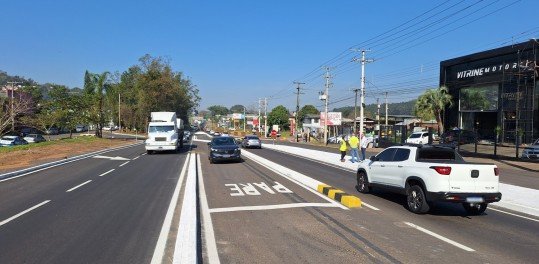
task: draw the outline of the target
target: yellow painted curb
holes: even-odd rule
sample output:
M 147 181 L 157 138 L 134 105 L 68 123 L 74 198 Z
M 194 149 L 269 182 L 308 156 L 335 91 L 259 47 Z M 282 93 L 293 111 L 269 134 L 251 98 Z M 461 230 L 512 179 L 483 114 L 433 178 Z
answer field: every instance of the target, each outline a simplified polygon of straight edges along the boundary
M 329 191 L 327 196 L 332 199 L 335 199 L 335 194 L 338 193 L 344 193 L 343 191 L 335 189 Z

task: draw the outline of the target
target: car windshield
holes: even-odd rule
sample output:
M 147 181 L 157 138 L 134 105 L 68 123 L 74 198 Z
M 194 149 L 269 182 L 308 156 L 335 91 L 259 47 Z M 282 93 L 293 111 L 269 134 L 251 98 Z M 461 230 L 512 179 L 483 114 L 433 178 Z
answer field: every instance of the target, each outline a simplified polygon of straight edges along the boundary
M 258 140 L 259 138 L 255 136 L 251 136 L 246 138 L 249 140 Z
M 149 132 L 165 132 L 174 131 L 174 126 L 150 126 L 149 128 Z
M 220 137 L 212 140 L 212 145 L 232 145 L 236 143 L 232 137 Z
M 415 133 L 411 135 L 410 134 L 410 138 L 420 138 L 421 137 L 421 133 Z

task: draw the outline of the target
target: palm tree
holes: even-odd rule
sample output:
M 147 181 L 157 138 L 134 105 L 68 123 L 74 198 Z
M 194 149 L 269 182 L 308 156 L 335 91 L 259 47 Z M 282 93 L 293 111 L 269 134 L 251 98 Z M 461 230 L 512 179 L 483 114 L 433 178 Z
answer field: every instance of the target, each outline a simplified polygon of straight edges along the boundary
M 434 118 L 437 122 L 439 130 L 438 133 L 440 134 L 444 132 L 443 120 L 443 116 L 446 105 L 451 107 L 453 105 L 452 96 L 448 92 L 448 88 L 443 86 L 436 89 L 429 89 L 422 95 L 418 98 L 414 107 L 414 114 L 423 119 L 428 120 Z
M 105 95 L 107 91 L 107 84 L 109 72 L 104 72 L 100 74 L 93 74 L 86 72 L 85 75 L 85 81 L 84 88 L 85 92 L 88 96 L 89 100 L 90 112 L 91 112 L 90 117 L 91 121 L 96 124 L 96 130 L 95 135 L 101 138 L 103 125 L 105 121 L 104 110 L 104 103 Z

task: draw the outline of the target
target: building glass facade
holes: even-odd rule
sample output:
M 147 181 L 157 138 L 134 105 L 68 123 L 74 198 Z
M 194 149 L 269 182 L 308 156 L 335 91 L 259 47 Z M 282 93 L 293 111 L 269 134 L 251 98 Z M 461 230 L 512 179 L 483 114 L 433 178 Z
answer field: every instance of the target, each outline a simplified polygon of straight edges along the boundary
M 446 86 L 453 98 L 453 105 L 446 108 L 444 116 L 444 125 L 448 128 L 459 127 L 463 129 L 476 131 L 481 139 L 494 140 L 496 136 L 496 127 L 501 130 L 498 138 L 500 142 L 514 143 L 518 137 L 521 143 L 529 143 L 539 137 L 539 90 L 537 56 L 539 49 L 539 44 L 535 39 L 530 41 L 461 57 L 441 62 L 440 73 L 440 86 Z

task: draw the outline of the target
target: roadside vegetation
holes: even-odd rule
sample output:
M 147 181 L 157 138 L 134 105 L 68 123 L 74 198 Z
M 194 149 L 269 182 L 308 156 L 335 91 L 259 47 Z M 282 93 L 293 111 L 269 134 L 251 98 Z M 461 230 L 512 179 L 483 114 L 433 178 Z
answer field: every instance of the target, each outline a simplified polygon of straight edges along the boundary
M 93 73 L 86 71 L 84 75 L 84 87 L 71 89 L 63 85 L 51 84 L 40 85 L 31 79 L 27 80 L 17 76 L 11 77 L 1 71 L 0 85 L 8 88 L 8 95 L 0 98 L 0 135 L 19 132 L 21 128 L 33 128 L 43 132 L 56 128 L 72 132 L 79 125 L 92 126 L 97 137 L 102 137 L 103 127 L 111 125 L 119 125 L 123 128 L 145 132 L 150 112 L 166 110 L 176 112 L 178 116 L 186 121 L 189 113 L 197 107 L 200 100 L 197 87 L 181 72 L 174 71 L 168 61 L 162 58 L 146 55 L 139 59 L 139 64 L 131 66 L 123 72 L 112 72 Z

